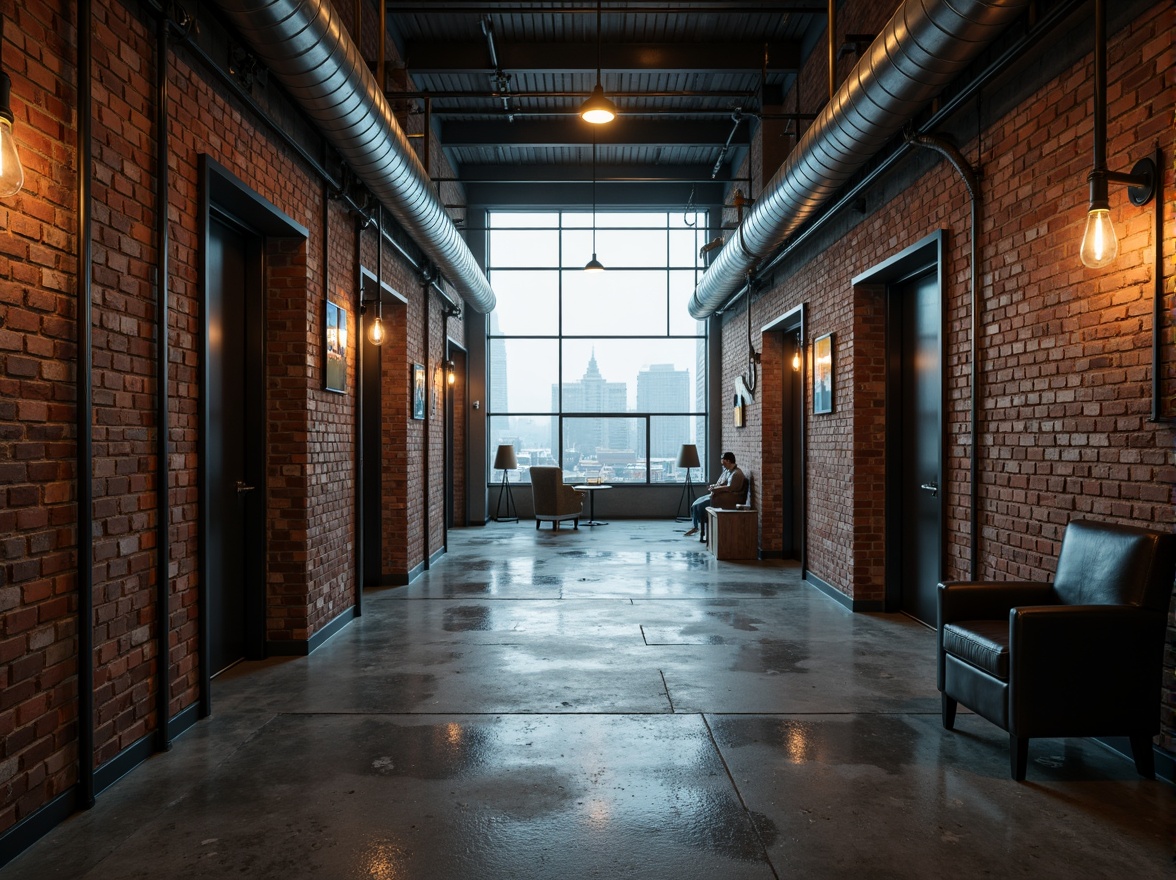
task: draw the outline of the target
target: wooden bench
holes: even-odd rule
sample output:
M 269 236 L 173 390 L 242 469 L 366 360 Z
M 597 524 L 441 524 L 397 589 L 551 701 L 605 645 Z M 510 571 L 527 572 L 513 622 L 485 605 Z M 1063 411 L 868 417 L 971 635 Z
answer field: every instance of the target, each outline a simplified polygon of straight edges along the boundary
M 757 513 L 754 509 L 746 508 L 724 509 L 707 506 L 707 550 L 719 560 L 758 559 L 758 522 Z

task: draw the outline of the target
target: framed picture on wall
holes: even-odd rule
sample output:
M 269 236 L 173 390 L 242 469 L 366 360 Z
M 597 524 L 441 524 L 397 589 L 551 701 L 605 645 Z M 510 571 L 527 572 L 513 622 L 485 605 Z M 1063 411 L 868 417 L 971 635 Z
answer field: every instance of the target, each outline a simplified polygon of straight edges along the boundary
M 426 386 L 425 369 L 423 365 L 416 364 L 412 365 L 412 419 L 423 420 L 426 415 Z
M 814 341 L 813 354 L 813 413 L 824 414 L 833 412 L 834 378 L 833 349 L 833 333 L 817 337 Z
M 348 318 L 346 309 L 328 300 L 325 306 L 324 326 L 325 330 L 324 348 L 326 352 L 324 378 L 324 387 L 328 392 L 346 393 L 347 364 Z

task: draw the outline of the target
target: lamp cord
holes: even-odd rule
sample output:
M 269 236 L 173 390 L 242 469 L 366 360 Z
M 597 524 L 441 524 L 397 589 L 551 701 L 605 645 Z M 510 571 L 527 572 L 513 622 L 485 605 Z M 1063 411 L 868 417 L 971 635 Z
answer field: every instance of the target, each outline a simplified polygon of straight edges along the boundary
M 597 86 L 601 86 L 601 76 L 602 72 L 601 61 L 601 14 L 602 0 L 598 0 L 597 19 Z

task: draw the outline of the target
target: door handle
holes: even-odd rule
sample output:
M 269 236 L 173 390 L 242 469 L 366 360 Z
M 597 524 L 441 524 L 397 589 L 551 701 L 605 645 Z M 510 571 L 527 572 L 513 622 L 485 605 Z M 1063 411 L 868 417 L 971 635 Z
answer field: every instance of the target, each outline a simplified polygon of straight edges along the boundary
M 922 483 L 920 488 L 931 493 L 933 497 L 937 497 L 939 486 L 934 482 Z
M 256 487 L 248 484 L 241 480 L 237 480 L 236 483 L 236 490 L 239 495 L 254 491 Z

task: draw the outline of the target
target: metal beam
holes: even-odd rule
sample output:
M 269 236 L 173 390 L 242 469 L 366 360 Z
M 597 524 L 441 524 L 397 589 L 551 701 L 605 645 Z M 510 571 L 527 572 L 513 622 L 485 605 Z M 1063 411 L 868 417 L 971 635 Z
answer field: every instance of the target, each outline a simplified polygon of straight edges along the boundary
M 505 121 L 447 122 L 441 125 L 440 139 L 447 150 L 469 147 L 506 146 L 589 146 L 593 143 L 591 127 L 577 117 L 555 119 L 517 119 L 513 122 Z M 721 146 L 727 139 L 731 129 L 730 120 L 700 121 L 622 119 L 610 125 L 596 128 L 596 142 L 601 145 Z M 750 126 L 741 126 L 732 143 L 747 146 L 750 142 Z
M 611 72 L 694 72 L 723 73 L 796 71 L 801 61 L 800 45 L 795 42 L 698 42 L 694 43 L 606 43 L 600 47 L 600 69 Z M 597 42 L 557 43 L 497 41 L 497 57 L 505 70 L 516 72 L 570 73 L 597 70 Z M 406 66 L 410 74 L 432 74 L 474 72 L 492 73 L 494 69 L 484 41 L 409 41 L 406 46 Z
M 464 163 L 457 177 L 433 177 L 434 183 L 459 182 L 464 185 L 523 182 L 548 184 L 592 182 L 592 170 L 588 164 L 486 164 Z M 613 164 L 597 167 L 597 182 L 610 182 L 632 184 L 675 183 L 712 183 L 711 164 L 667 164 L 661 165 L 639 164 Z
M 592 187 L 590 183 L 556 183 L 506 182 L 500 183 L 475 183 L 466 185 L 466 195 L 469 206 L 547 208 L 586 208 L 593 203 Z M 596 203 L 598 207 L 642 207 L 683 208 L 693 195 L 693 205 L 702 208 L 723 203 L 726 183 L 716 182 L 701 184 L 668 181 L 637 184 L 629 183 L 599 183 L 596 189 Z

